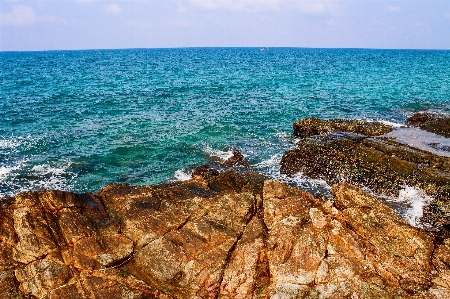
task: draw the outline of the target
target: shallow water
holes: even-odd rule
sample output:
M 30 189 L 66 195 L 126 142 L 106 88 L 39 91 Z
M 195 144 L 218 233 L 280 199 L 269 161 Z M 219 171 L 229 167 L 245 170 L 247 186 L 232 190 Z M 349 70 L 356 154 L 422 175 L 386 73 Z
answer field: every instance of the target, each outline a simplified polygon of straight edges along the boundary
M 291 130 L 293 121 L 304 117 L 369 119 L 401 123 L 416 111 L 429 110 L 450 113 L 450 51 L 269 48 L 266 52 L 256 48 L 230 48 L 194 49 L 150 49 L 26 52 L 0 52 L 0 196 L 11 196 L 23 190 L 51 188 L 80 192 L 95 191 L 110 183 L 153 184 L 183 178 L 183 170 L 222 158 L 237 147 L 256 170 L 271 177 L 283 179 L 311 190 L 328 188 L 321 183 L 300 176 L 288 177 L 279 175 L 279 162 L 284 151 L 296 145 Z
M 408 127 L 401 127 L 395 129 L 388 134 L 382 135 L 385 137 L 390 137 L 394 138 L 398 141 L 409 145 L 441 156 L 450 157 L 450 138 L 446 138 L 442 136 L 416 128 Z

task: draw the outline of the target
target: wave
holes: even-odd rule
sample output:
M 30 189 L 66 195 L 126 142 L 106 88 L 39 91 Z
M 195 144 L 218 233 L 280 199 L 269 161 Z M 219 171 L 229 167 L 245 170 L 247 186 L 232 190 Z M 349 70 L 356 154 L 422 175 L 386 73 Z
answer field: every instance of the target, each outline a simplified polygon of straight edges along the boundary
M 45 163 L 32 166 L 28 161 L 22 161 L 14 166 L 4 166 L 0 167 L 0 186 L 1 188 L 0 197 L 9 196 L 13 196 L 23 191 L 38 190 L 56 190 L 71 191 L 75 188 L 73 182 L 76 177 L 76 174 L 70 170 L 72 163 L 69 161 L 65 161 L 58 163 Z
M 0 179 L 1 179 L 7 176 L 12 172 L 18 170 L 20 167 L 20 165 L 16 165 L 14 166 L 0 166 Z
M 327 184 L 324 180 L 317 179 L 313 179 L 309 177 L 305 176 L 301 173 L 297 173 L 293 175 L 286 175 L 280 173 L 280 162 L 283 154 L 276 154 L 267 159 L 262 161 L 254 166 L 257 171 L 270 178 L 286 182 L 288 184 L 297 187 L 314 195 L 321 195 L 326 197 L 331 198 L 331 186 Z
M 177 170 L 174 173 L 174 177 L 175 181 L 186 181 L 191 179 L 192 177 L 192 173 L 188 173 L 190 172 L 184 169 L 185 168 Z
M 232 149 L 220 150 L 214 149 L 208 146 L 205 146 L 204 150 L 205 154 L 214 160 L 218 160 L 220 162 L 224 162 L 233 156 L 233 151 Z
M 411 225 L 415 227 L 420 228 L 432 229 L 432 227 L 426 223 L 422 222 L 423 212 L 424 207 L 432 202 L 433 198 L 425 193 L 422 189 L 416 187 L 410 186 L 405 185 L 399 192 L 398 197 L 385 197 L 383 198 L 388 204 L 391 203 L 390 205 L 398 215 L 404 219 Z

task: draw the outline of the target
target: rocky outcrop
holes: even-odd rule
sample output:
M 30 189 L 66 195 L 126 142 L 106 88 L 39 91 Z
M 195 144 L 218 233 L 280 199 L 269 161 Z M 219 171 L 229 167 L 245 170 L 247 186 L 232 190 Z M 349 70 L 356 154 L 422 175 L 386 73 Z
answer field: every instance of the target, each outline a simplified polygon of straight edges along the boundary
M 398 196 L 398 191 L 406 186 L 414 186 L 421 189 L 434 198 L 431 204 L 425 208 L 423 220 L 436 226 L 441 227 L 450 225 L 450 158 L 440 156 L 399 143 L 391 138 L 379 137 L 369 137 L 361 134 L 345 133 L 332 133 L 314 137 L 301 139 L 295 149 L 286 152 L 281 161 L 281 172 L 287 174 L 301 172 L 306 176 L 327 181 L 330 185 L 344 181 L 369 189 L 376 193 L 391 196 Z
M 392 131 L 392 127 L 388 125 L 378 122 L 369 122 L 361 120 L 344 119 L 328 120 L 323 120 L 315 118 L 307 118 L 296 121 L 293 126 L 294 136 L 304 138 L 334 132 L 350 132 L 370 136 L 379 136 L 388 133 Z
M 0 204 L 0 298 L 288 298 L 450 298 L 450 239 L 443 235 L 438 236 L 412 227 L 376 198 L 347 183 L 338 184 L 333 189 L 334 201 L 323 202 L 298 189 L 253 173 L 221 172 L 209 171 L 204 167 L 189 181 L 153 186 L 110 185 L 95 194 L 79 194 L 57 191 L 24 192 L 13 198 L 2 198 Z
M 235 166 L 249 167 L 249 163 L 246 161 L 244 156 L 239 151 L 235 149 L 234 151 L 233 149 L 233 156 L 232 156 L 225 161 L 226 162 L 221 163 L 221 167 L 237 167 Z
M 417 113 L 406 120 L 406 125 L 417 127 L 422 129 L 445 137 L 450 138 L 450 115 L 430 113 Z

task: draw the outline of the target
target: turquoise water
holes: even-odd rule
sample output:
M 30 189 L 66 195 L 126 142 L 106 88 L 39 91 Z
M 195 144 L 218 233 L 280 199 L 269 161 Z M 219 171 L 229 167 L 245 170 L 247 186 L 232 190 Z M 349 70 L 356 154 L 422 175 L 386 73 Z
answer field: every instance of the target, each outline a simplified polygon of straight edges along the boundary
M 326 49 L 272 48 L 190 48 L 184 49 L 146 49 L 30 52 L 0 52 L 0 196 L 14 195 L 22 190 L 51 188 L 81 192 L 96 191 L 109 183 L 152 184 L 184 178 L 190 167 L 226 157 L 232 148 L 237 148 L 245 155 L 254 169 L 273 177 L 278 177 L 278 164 L 283 152 L 296 144 L 291 135 L 293 121 L 303 117 L 371 119 L 401 123 L 414 112 L 428 110 L 450 113 L 450 51 Z

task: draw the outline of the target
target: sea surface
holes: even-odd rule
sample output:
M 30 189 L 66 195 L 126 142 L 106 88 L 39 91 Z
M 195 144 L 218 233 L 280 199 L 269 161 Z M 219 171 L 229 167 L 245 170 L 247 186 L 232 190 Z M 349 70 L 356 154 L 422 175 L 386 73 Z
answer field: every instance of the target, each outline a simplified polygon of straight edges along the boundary
M 232 149 L 240 149 L 255 170 L 271 177 L 286 180 L 307 189 L 328 188 L 323 182 L 311 180 L 300 175 L 289 177 L 279 175 L 279 162 L 284 151 L 295 146 L 295 140 L 292 136 L 292 125 L 295 120 L 307 117 L 379 120 L 400 124 L 417 111 L 450 112 L 450 51 L 274 48 L 188 48 L 184 49 L 142 49 L 28 52 L 0 52 L 0 196 L 12 196 L 23 190 L 56 189 L 84 192 L 94 192 L 111 183 L 126 183 L 136 185 L 154 184 L 188 178 L 190 167 L 223 160 L 230 156 Z

